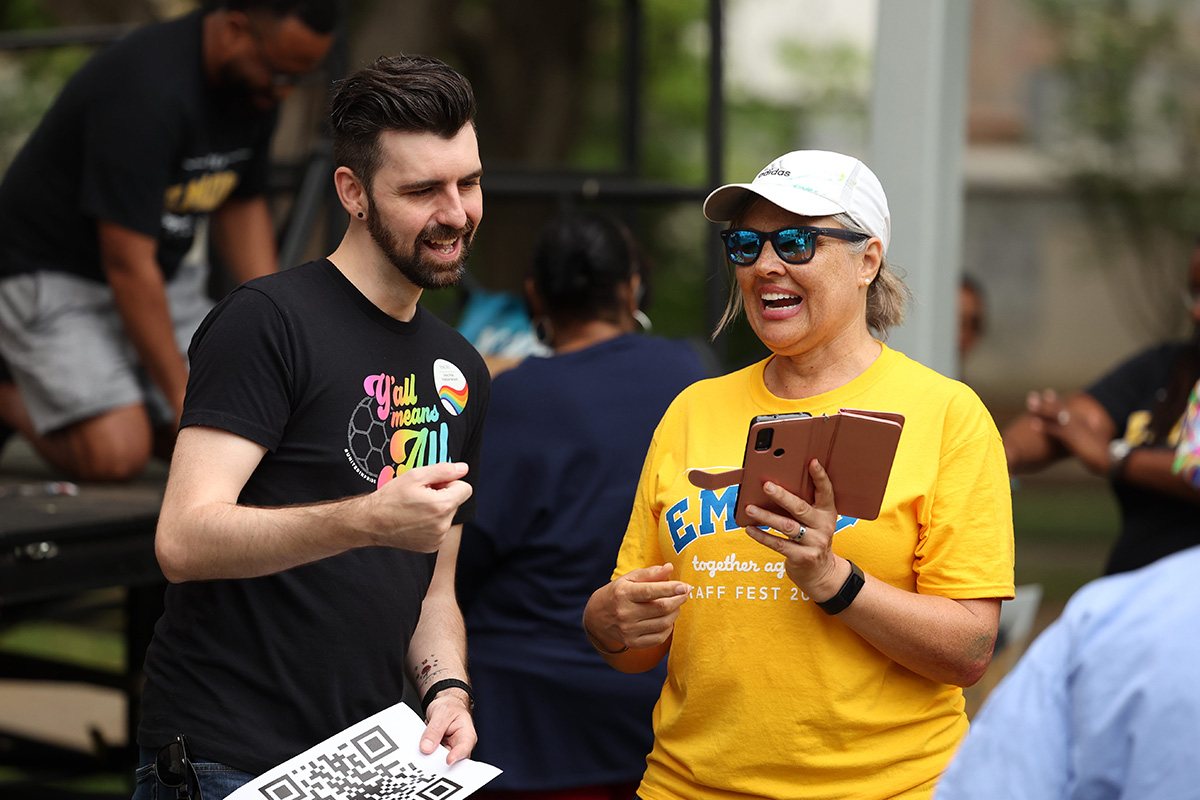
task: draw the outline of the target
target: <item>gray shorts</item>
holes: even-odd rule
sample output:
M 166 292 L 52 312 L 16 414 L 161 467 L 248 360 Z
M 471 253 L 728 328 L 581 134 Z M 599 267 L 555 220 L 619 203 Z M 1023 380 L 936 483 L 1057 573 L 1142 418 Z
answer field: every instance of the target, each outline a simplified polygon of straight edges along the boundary
M 0 279 L 0 356 L 5 360 L 39 435 L 44 434 L 120 407 L 144 403 L 155 426 L 174 422 L 174 412 L 159 389 L 146 376 L 113 302 L 111 289 L 106 285 L 65 273 L 46 271 Z M 207 294 L 208 267 L 201 259 L 185 259 L 177 275 L 166 285 L 176 344 L 184 354 L 195 331 L 213 304 Z

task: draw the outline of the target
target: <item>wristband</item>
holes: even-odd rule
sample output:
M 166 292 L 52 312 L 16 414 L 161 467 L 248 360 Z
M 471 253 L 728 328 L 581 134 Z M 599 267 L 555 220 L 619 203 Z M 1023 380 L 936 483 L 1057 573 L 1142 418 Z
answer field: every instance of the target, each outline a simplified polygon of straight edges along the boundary
M 435 698 L 437 694 L 446 689 L 455 688 L 461 689 L 468 695 L 468 710 L 473 712 L 475 705 L 475 701 L 473 693 L 469 684 L 464 681 L 452 678 L 439 681 L 431 685 L 425 694 L 422 703 L 421 709 L 423 718 L 427 713 L 428 707 Z
M 850 574 L 838 592 L 828 600 L 816 603 L 826 614 L 835 615 L 846 609 L 852 602 L 865 584 L 865 580 L 862 570 L 852 562 L 848 560 L 851 568 Z

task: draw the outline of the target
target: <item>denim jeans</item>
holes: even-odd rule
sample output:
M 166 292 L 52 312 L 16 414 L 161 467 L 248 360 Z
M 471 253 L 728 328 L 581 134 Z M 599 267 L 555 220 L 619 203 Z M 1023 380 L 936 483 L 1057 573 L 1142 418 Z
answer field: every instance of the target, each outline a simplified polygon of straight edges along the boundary
M 235 790 L 258 776 L 236 770 L 228 766 L 214 762 L 197 761 L 193 764 L 196 778 L 200 784 L 200 794 L 195 793 L 195 780 L 189 779 L 189 785 L 192 789 L 192 797 L 198 799 L 202 795 L 203 800 L 223 800 Z M 177 790 L 167 788 L 158 782 L 154 766 L 156 751 L 146 748 L 140 748 L 139 767 L 136 772 L 136 781 L 134 794 L 132 800 L 175 800 Z

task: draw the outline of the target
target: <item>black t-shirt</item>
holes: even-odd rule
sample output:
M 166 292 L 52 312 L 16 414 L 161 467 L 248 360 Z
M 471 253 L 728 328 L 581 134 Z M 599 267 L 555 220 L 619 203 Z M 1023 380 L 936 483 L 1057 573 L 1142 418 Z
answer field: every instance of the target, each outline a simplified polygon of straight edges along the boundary
M 1123 481 L 1117 481 L 1112 485 L 1122 513 L 1122 527 L 1106 567 L 1107 575 L 1139 568 L 1167 555 L 1200 543 L 1200 505 Z M 1134 447 L 1147 443 L 1149 418 L 1164 391 L 1173 366 L 1189 345 L 1173 343 L 1153 347 L 1129 359 L 1086 389 L 1105 409 L 1116 424 L 1119 434 Z M 1179 428 L 1176 422 L 1169 442 L 1160 446 L 1173 448 L 1178 442 Z
M 490 393 L 490 379 L 481 357 L 460 334 L 420 307 L 411 323 L 398 322 L 375 307 L 326 259 L 246 283 L 219 304 L 198 330 L 190 352 L 192 366 L 181 425 L 217 426 L 265 446 L 268 451 L 240 494 L 242 504 L 268 506 L 325 501 L 373 491 L 381 474 L 447 461 L 468 462 L 468 481 L 477 473 L 482 425 Z M 401 700 L 404 684 L 404 658 L 434 566 L 435 556 L 385 548 L 364 548 L 262 578 L 189 582 L 168 586 L 165 610 L 148 653 L 139 744 L 153 748 L 184 732 L 196 754 L 257 775 L 351 724 Z M 459 509 L 455 522 L 464 522 L 475 514 L 473 497 Z
M 204 77 L 201 55 L 201 12 L 178 19 L 141 28 L 96 54 L 68 82 L 0 181 L 0 277 L 39 270 L 63 271 L 103 282 L 96 226 L 98 220 L 108 221 L 158 239 L 158 260 L 165 277 L 169 279 L 192 244 L 198 220 L 221 205 L 230 195 L 251 196 L 266 191 L 269 142 L 276 114 L 258 111 L 236 90 L 211 88 Z

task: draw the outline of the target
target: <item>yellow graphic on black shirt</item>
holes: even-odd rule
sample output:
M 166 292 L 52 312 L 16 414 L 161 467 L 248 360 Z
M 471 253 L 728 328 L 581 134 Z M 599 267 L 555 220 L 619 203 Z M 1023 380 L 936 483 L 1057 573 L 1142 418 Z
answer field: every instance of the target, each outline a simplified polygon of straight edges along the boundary
M 1131 446 L 1136 447 L 1148 444 L 1151 438 L 1151 434 L 1149 426 L 1152 415 L 1149 410 L 1140 410 L 1132 413 L 1128 416 L 1123 437 Z M 1168 435 L 1166 445 L 1173 447 L 1177 446 L 1182 433 L 1183 415 L 1176 421 Z
M 228 170 L 219 172 L 207 173 L 196 177 L 184 183 L 171 186 L 166 190 L 164 199 L 166 212 L 175 214 L 208 213 L 219 207 L 236 187 L 240 177 L 235 171 Z

